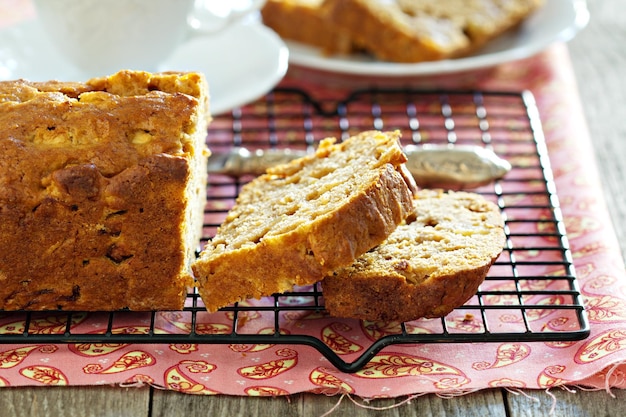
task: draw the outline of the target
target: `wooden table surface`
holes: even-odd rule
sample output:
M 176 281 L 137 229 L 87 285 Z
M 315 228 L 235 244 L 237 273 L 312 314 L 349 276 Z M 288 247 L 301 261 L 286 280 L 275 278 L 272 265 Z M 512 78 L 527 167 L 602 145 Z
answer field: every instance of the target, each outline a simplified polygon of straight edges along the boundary
M 5 417 L 22 416 L 133 416 L 142 417 L 211 415 L 238 416 L 321 416 L 328 412 L 334 416 L 476 416 L 509 417 L 549 415 L 551 408 L 554 416 L 615 416 L 626 415 L 626 390 L 612 390 L 613 397 L 603 391 L 590 392 L 577 389 L 574 393 L 559 389 L 514 393 L 501 389 L 486 390 L 449 399 L 431 395 L 421 396 L 408 401 L 404 398 L 381 400 L 356 404 L 348 398 L 306 394 L 275 398 L 261 398 L 218 396 L 194 396 L 150 388 L 80 387 L 7 388 L 0 390 L 0 415 Z M 626 153 L 626 15 L 623 10 L 623 0 L 587 0 L 592 17 L 589 26 L 568 44 L 579 85 L 580 93 L 595 151 L 595 155 L 612 221 L 621 246 L 622 253 L 626 259 Z

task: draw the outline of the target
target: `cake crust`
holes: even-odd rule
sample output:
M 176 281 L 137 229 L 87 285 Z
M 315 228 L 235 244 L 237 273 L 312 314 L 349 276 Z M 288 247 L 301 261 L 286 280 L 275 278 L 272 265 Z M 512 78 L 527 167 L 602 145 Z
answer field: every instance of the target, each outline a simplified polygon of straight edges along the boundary
M 207 85 L 202 75 L 180 73 L 158 74 L 124 71 L 113 75 L 80 83 L 14 81 L 0 83 L 0 256 L 0 310 L 162 310 L 182 308 L 188 287 L 192 285 L 189 264 L 200 237 L 201 223 L 193 213 L 205 199 L 206 169 L 202 172 L 207 153 L 204 142 L 209 119 Z

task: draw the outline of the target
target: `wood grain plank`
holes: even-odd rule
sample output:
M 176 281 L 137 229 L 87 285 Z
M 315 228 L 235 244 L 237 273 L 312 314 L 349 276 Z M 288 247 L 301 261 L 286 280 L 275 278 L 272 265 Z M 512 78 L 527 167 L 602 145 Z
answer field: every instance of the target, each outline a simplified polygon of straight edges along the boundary
M 559 389 L 553 389 L 548 393 L 539 390 L 526 392 L 527 396 L 508 394 L 506 399 L 510 412 L 509 417 L 530 417 L 541 416 L 562 417 L 582 416 L 587 417 L 617 417 L 626 415 L 626 390 L 612 390 L 613 398 L 605 391 L 589 391 L 573 390 L 572 392 Z
M 38 416 L 89 417 L 149 417 L 150 397 L 150 388 L 124 388 L 104 386 L 80 386 L 78 387 L 9 387 L 0 389 L 0 416 L 5 417 L 33 417 Z
M 208 396 L 197 396 L 170 391 L 154 390 L 153 392 L 151 417 L 190 416 L 200 415 L 213 416 L 245 417 L 252 416 L 278 416 L 285 417 L 301 415 L 302 403 L 289 397 L 279 397 L 275 398 L 261 397 L 227 396 L 222 395 Z
M 498 390 L 487 390 L 447 399 L 432 395 L 426 395 L 414 398 L 409 401 L 405 398 L 372 400 L 368 402 L 358 399 L 352 400 L 347 397 L 317 395 L 307 393 L 275 398 L 257 397 L 207 396 L 191 396 L 174 392 L 157 390 L 153 392 L 152 417 L 163 417 L 175 415 L 220 415 L 236 417 L 251 416 L 279 416 L 283 417 L 300 416 L 346 416 L 357 417 L 366 416 L 389 417 L 393 416 L 402 417 L 432 416 L 453 417 L 506 417 L 506 412 L 503 404 L 502 393 Z
M 589 25 L 578 36 L 569 43 L 570 55 L 576 76 L 581 99 L 594 148 L 604 193 L 623 256 L 626 258 L 626 193 L 624 189 L 626 182 L 626 108 L 626 48 L 626 28 L 622 0 L 587 0 L 591 18 Z

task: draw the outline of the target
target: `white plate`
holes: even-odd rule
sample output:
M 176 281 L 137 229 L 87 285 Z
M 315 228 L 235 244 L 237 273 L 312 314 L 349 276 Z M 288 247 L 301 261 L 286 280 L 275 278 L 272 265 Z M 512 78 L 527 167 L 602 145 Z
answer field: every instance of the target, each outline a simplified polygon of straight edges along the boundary
M 285 75 L 288 65 L 288 50 L 284 43 L 274 32 L 257 22 L 240 22 L 210 37 L 193 37 L 177 49 L 170 58 L 160 66 L 159 70 L 190 71 L 200 71 L 204 73 L 209 83 L 212 114 L 219 114 L 254 100 L 263 95 L 277 84 Z M 9 80 L 21 78 L 37 81 L 42 81 L 54 79 L 65 81 L 83 81 L 94 76 L 100 76 L 105 74 L 86 74 L 60 58 L 46 37 L 37 21 L 33 20 L 0 31 L 0 80 Z
M 410 64 L 382 62 L 365 55 L 324 56 L 318 49 L 293 42 L 287 42 L 290 52 L 290 62 L 295 65 L 332 72 L 365 75 L 390 76 L 414 76 L 437 75 L 474 70 L 493 66 L 502 63 L 531 56 L 537 53 L 555 41 L 567 41 L 574 37 L 576 33 L 586 26 L 589 16 L 585 0 L 546 0 L 542 8 L 524 22 L 521 27 L 502 36 L 491 42 L 478 52 L 468 57 L 438 61 Z

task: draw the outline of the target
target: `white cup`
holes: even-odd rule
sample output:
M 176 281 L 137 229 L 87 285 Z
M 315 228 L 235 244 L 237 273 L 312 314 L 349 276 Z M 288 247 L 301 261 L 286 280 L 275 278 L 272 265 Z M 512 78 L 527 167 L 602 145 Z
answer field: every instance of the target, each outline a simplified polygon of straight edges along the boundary
M 93 75 L 103 75 L 126 69 L 156 71 L 160 62 L 164 61 L 185 39 L 198 34 L 207 36 L 260 9 L 265 1 L 258 0 L 53 0 L 34 0 L 38 18 L 60 55 L 84 72 Z

